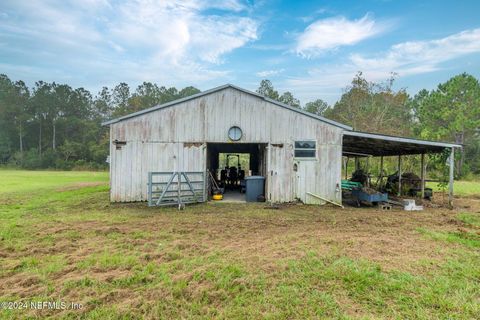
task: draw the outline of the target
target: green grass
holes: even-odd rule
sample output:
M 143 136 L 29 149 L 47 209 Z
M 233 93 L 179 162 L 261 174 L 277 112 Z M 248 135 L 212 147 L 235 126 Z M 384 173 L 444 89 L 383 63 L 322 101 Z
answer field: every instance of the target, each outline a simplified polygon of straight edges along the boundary
M 0 318 L 22 319 L 28 317 L 72 319 L 174 319 L 178 318 L 199 319 L 307 319 L 311 318 L 358 319 L 380 318 L 393 319 L 480 319 L 480 237 L 478 233 L 480 215 L 477 211 L 448 212 L 381 213 L 375 210 L 339 209 L 330 207 L 290 206 L 277 210 L 265 210 L 262 205 L 193 205 L 180 212 L 173 208 L 150 208 L 143 204 L 109 204 L 108 199 L 108 183 L 106 173 L 70 172 L 34 172 L 1 170 L 0 209 L 0 301 L 60 301 L 82 303 L 82 310 L 0 310 Z M 103 182 L 99 185 L 70 188 L 80 182 Z M 384 237 L 398 234 L 402 237 L 389 239 Z M 427 216 L 436 223 L 426 224 Z
M 480 181 L 464 181 L 460 180 L 458 181 L 454 181 L 454 194 L 460 196 L 476 196 L 480 197 Z M 428 181 L 427 186 L 438 192 L 443 191 L 448 191 L 448 186 L 444 188 L 440 187 L 438 183 L 433 182 L 429 182 Z
M 60 188 L 71 184 L 85 182 L 108 182 L 108 172 L 104 172 L 64 171 L 39 171 L 9 170 L 0 169 L 0 194 L 11 193 L 24 193 L 33 192 L 50 188 Z
M 474 232 L 462 231 L 438 232 L 421 228 L 416 229 L 421 233 L 433 239 L 438 240 L 454 243 L 462 244 L 463 245 L 474 248 L 480 248 L 480 235 Z
M 468 225 L 475 227 L 480 227 L 480 216 L 473 214 L 463 212 L 458 214 L 458 219 Z

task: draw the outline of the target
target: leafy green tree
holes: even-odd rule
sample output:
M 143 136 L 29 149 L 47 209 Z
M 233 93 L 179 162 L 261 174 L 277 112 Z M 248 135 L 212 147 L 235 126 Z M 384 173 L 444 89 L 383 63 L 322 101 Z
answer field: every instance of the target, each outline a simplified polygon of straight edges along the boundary
M 278 91 L 275 90 L 270 80 L 265 80 L 267 79 L 263 80 L 262 80 L 259 87 L 256 91 L 258 93 L 264 96 L 278 101 L 280 96 L 278 92 Z
M 184 98 L 192 95 L 197 94 L 201 92 L 200 90 L 192 86 L 188 86 L 190 87 L 186 87 L 179 91 L 178 96 L 178 98 Z
M 278 91 L 274 89 L 273 85 L 270 80 L 262 80 L 256 92 L 264 96 L 269 98 L 283 103 L 294 107 L 300 108 L 300 101 L 296 98 L 295 98 L 291 92 L 287 91 L 280 95 Z
M 280 96 L 278 100 L 283 103 L 294 107 L 300 108 L 300 101 L 296 98 L 295 98 L 291 92 L 287 91 Z
M 405 90 L 394 91 L 392 88 L 394 81 L 393 77 L 383 83 L 378 83 L 368 82 L 363 76 L 360 71 L 354 78 L 350 86 L 348 86 L 338 102 L 331 108 L 325 110 L 324 115 L 328 118 L 352 126 L 355 130 L 405 136 L 412 135 L 412 118 L 411 105 L 409 102 L 409 97 Z
M 306 103 L 305 107 L 305 111 L 321 116 L 323 116 L 325 112 L 329 107 L 329 106 L 326 102 L 321 99 L 317 99 L 314 101 Z
M 427 94 L 422 91 L 420 95 L 415 96 L 414 101 L 414 108 L 416 117 L 418 120 L 418 130 L 422 138 L 440 140 L 454 141 L 460 144 L 465 144 L 467 149 L 475 145 L 475 140 L 478 139 L 478 131 L 480 127 L 480 86 L 478 80 L 469 74 L 464 73 L 453 77 L 446 82 L 438 85 L 437 89 Z M 462 149 L 459 163 L 457 167 L 457 175 L 460 175 L 465 161 L 465 149 Z M 469 156 L 472 156 L 472 152 L 468 151 Z
M 113 105 L 112 96 L 108 87 L 103 87 L 99 93 L 95 96 L 93 110 L 95 117 L 103 121 L 108 119 L 112 117 Z
M 28 104 L 30 92 L 23 81 L 12 82 L 6 75 L 0 75 L 0 151 L 0 161 L 5 162 L 12 157 L 14 150 L 18 148 L 20 155 L 20 161 L 23 157 L 24 145 L 24 140 L 26 133 L 26 124 L 30 117 L 28 113 Z
M 112 94 L 112 99 L 115 106 L 115 108 L 113 114 L 114 117 L 125 115 L 129 113 L 130 113 L 129 105 L 130 93 L 130 89 L 128 85 L 128 84 L 122 82 L 113 89 Z
M 162 100 L 162 93 L 159 87 L 155 84 L 148 82 L 142 82 L 144 83 L 138 86 L 135 92 L 129 100 L 129 104 L 131 107 L 130 112 L 133 112 L 152 107 L 156 105 L 161 104 Z
M 35 82 L 35 87 L 33 90 L 33 95 L 30 101 L 30 106 L 34 124 L 38 129 L 38 146 L 37 150 L 40 158 L 42 157 L 42 152 L 44 148 L 44 136 L 45 128 L 47 120 L 47 116 L 52 109 L 51 105 L 53 104 L 52 97 L 52 88 L 55 84 L 51 84 L 41 81 Z

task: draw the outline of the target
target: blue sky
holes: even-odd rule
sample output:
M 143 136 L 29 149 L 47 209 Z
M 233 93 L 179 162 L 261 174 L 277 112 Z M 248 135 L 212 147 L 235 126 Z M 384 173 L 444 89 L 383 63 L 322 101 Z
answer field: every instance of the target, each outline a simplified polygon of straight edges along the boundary
M 467 72 L 480 79 L 480 1 L 391 1 L 383 0 L 361 1 L 280 1 L 202 0 L 198 1 L 152 0 L 85 0 L 79 1 L 57 0 L 1 0 L 0 5 L 0 71 L 15 80 L 23 79 L 31 86 L 38 80 L 51 81 L 84 87 L 95 93 L 103 86 L 112 86 L 124 81 L 135 87 L 143 81 L 152 81 L 162 85 L 182 87 L 192 85 L 203 90 L 229 82 L 255 91 L 261 79 L 269 78 L 280 91 L 289 90 L 304 103 L 320 97 L 330 103 L 336 101 L 357 71 L 362 71 L 370 81 L 381 81 L 387 79 L 393 71 L 397 74 L 396 88 L 406 88 L 411 94 L 423 88 L 431 89 L 458 73 Z

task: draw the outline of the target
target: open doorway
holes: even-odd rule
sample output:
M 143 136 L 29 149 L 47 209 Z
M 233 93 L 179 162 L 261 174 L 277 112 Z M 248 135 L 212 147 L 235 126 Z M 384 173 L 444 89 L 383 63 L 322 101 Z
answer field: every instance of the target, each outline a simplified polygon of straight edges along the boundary
M 245 202 L 245 178 L 249 176 L 256 175 L 265 176 L 267 166 L 266 161 L 266 144 L 246 143 L 207 143 L 207 169 L 211 174 L 220 188 L 224 191 L 223 198 L 223 202 Z

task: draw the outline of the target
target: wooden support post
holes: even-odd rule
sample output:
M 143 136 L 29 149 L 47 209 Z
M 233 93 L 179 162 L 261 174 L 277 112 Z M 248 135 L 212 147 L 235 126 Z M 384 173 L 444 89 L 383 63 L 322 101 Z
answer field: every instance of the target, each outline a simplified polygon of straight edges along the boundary
M 426 173 L 425 158 L 425 154 L 422 153 L 421 156 L 421 198 L 424 199 L 425 197 L 425 179 Z
M 380 158 L 380 171 L 378 184 L 377 188 L 383 188 L 382 181 L 383 183 L 383 178 L 384 164 L 384 160 L 382 155 Z
M 398 191 L 397 195 L 400 196 L 401 196 L 401 187 L 402 187 L 401 183 L 402 178 L 401 163 L 401 155 L 399 155 L 398 158 L 398 174 L 399 178 L 398 185 Z
M 345 180 L 349 179 L 348 178 L 348 167 L 349 157 L 346 157 L 345 166 Z
M 358 157 L 355 157 L 355 171 L 359 170 L 360 166 L 360 161 Z
M 370 157 L 369 155 L 366 159 L 366 166 L 365 173 L 367 176 L 367 187 L 370 187 L 370 176 L 369 169 L 370 171 L 369 164 Z
M 271 205 L 272 202 L 272 193 L 273 189 L 272 187 L 273 173 L 271 170 L 271 155 L 272 151 L 271 149 L 272 147 L 270 141 L 267 146 L 267 175 L 266 177 L 267 187 L 266 189 L 267 191 L 266 197 Z
M 453 194 L 454 174 L 454 148 L 451 148 L 451 153 L 449 159 L 449 195 L 448 193 L 449 204 L 452 208 L 453 204 Z
M 382 155 L 380 158 L 380 175 L 383 176 L 384 160 Z

